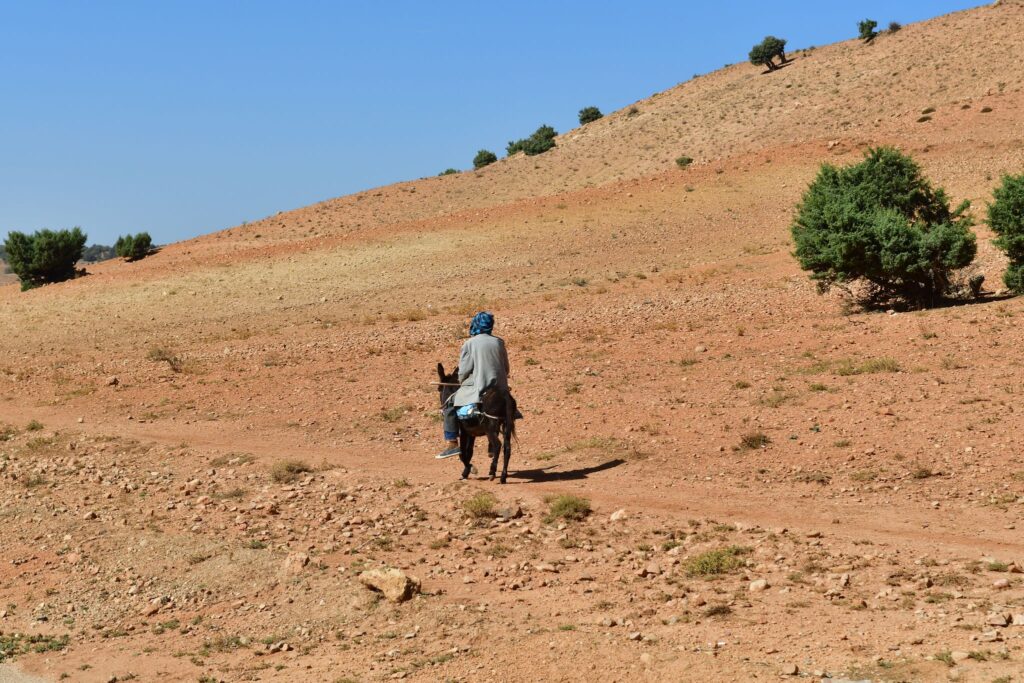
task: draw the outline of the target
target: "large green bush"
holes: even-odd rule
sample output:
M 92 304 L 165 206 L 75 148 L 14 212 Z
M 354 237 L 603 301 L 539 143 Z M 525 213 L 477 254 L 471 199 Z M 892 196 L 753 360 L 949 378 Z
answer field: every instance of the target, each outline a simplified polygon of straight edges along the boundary
M 1001 184 L 994 192 L 994 200 L 988 207 L 988 223 L 997 236 L 995 245 L 1005 251 L 1009 259 L 1009 265 L 1004 275 L 1004 281 L 1008 288 L 1018 294 L 1024 293 L 1024 174 L 1014 176 L 1004 175 Z
M 4 244 L 7 262 L 11 269 L 20 278 L 22 290 L 25 290 L 45 284 L 67 280 L 75 277 L 78 272 L 75 267 L 82 254 L 87 236 L 77 227 L 71 230 L 63 230 L 55 231 L 44 229 L 29 235 L 15 231 L 10 232 Z
M 580 110 L 578 114 L 579 124 L 584 125 L 603 118 L 603 115 L 597 106 L 589 106 Z
M 129 261 L 133 261 L 141 259 L 148 255 L 152 250 L 153 246 L 151 236 L 146 232 L 142 232 L 135 235 L 129 234 L 118 238 L 114 245 L 116 255 Z
M 480 169 L 497 161 L 497 157 L 495 153 L 485 149 L 480 149 L 473 160 L 473 165 L 475 169 Z
M 950 292 L 952 271 L 969 265 L 976 253 L 976 238 L 970 227 L 973 221 L 966 213 L 970 203 L 965 201 L 953 211 L 942 188 L 933 188 L 912 159 L 890 146 L 868 150 L 863 162 L 840 168 L 825 163 L 804 195 L 791 228 L 799 263 L 824 290 L 836 285 L 866 284 L 863 302 L 878 304 L 895 298 L 917 306 L 933 305 Z
M 510 156 L 522 150 L 528 156 L 540 154 L 547 151 L 555 146 L 555 137 L 558 135 L 555 129 L 548 125 L 541 125 L 530 137 L 514 141 L 510 141 L 507 146 L 507 154 Z
M 773 36 L 766 36 L 762 42 L 752 48 L 748 56 L 752 64 L 760 66 L 765 66 L 772 72 L 780 67 L 774 63 L 774 57 L 779 57 L 781 65 L 787 62 L 785 54 L 785 46 L 787 41 Z

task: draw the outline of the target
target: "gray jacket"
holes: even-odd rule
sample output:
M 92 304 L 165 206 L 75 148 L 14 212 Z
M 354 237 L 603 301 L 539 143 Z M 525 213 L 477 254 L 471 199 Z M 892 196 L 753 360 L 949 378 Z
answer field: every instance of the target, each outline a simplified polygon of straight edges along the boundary
M 504 389 L 508 388 L 509 360 L 503 339 L 487 334 L 478 334 L 468 339 L 462 346 L 459 363 L 459 378 L 461 386 L 454 395 L 453 404 L 458 407 L 480 402 L 480 391 L 494 381 L 497 386 Z

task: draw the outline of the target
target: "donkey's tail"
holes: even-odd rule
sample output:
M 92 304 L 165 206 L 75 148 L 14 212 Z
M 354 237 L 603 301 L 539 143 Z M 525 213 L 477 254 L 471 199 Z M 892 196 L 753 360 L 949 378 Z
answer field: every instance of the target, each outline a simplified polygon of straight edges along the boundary
M 515 439 L 518 445 L 518 437 L 516 433 L 515 419 L 518 411 L 517 407 L 517 403 L 510 390 L 506 389 L 505 396 L 505 411 L 504 420 L 506 427 L 506 437 Z

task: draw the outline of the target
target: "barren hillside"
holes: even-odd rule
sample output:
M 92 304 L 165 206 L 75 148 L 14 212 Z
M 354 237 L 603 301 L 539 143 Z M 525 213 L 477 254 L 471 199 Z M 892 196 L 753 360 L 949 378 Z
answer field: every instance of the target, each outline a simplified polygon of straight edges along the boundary
M 791 210 L 821 162 L 852 162 L 867 145 L 893 144 L 913 154 L 936 182 L 981 210 L 1001 172 L 1024 172 L 1024 3 L 1003 2 L 905 27 L 866 46 L 856 40 L 792 53 L 792 64 L 770 75 L 744 62 L 691 80 L 558 138 L 557 148 L 540 156 L 511 158 L 477 171 L 395 185 L 336 199 L 170 246 L 138 263 L 102 262 L 85 278 L 24 293 L 0 286 L 0 521 L 0 606 L 0 656 L 47 678 L 98 681 L 135 674 L 139 680 L 746 680 L 783 675 L 891 680 L 1016 680 L 1024 666 L 1023 541 L 1024 483 L 1020 300 L 998 295 L 1002 263 L 981 223 L 977 271 L 987 275 L 987 297 L 974 304 L 914 313 L 844 315 L 838 299 L 819 296 L 788 254 Z M 471 312 L 492 309 L 512 354 L 513 388 L 525 413 L 507 487 L 476 478 L 458 483 L 456 463 L 432 459 L 440 444 L 434 366 L 454 361 Z M 379 566 L 399 568 L 421 579 L 423 593 L 409 602 L 389 603 L 360 585 L 359 572 Z M 547 495 L 586 497 L 595 510 L 582 521 L 549 517 Z M 463 503 L 482 492 L 494 493 L 496 516 L 467 514 Z M 313 470 L 275 478 L 286 459 Z M 683 153 L 697 160 L 684 170 L 673 163 Z

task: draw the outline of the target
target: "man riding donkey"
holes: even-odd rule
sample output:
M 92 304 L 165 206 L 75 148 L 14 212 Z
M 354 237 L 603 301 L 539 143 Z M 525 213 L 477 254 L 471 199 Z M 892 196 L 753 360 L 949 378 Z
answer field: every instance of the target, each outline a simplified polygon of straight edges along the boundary
M 442 406 L 444 437 L 446 441 L 446 448 L 436 456 L 439 460 L 460 454 L 459 442 L 460 420 L 471 420 L 481 414 L 481 394 L 484 390 L 495 389 L 506 395 L 508 391 L 509 361 L 504 341 L 500 338 L 492 335 L 495 317 L 489 312 L 483 311 L 476 314 L 471 321 L 469 337 L 462 346 L 458 367 L 459 387 Z M 522 416 L 515 410 L 517 418 Z

